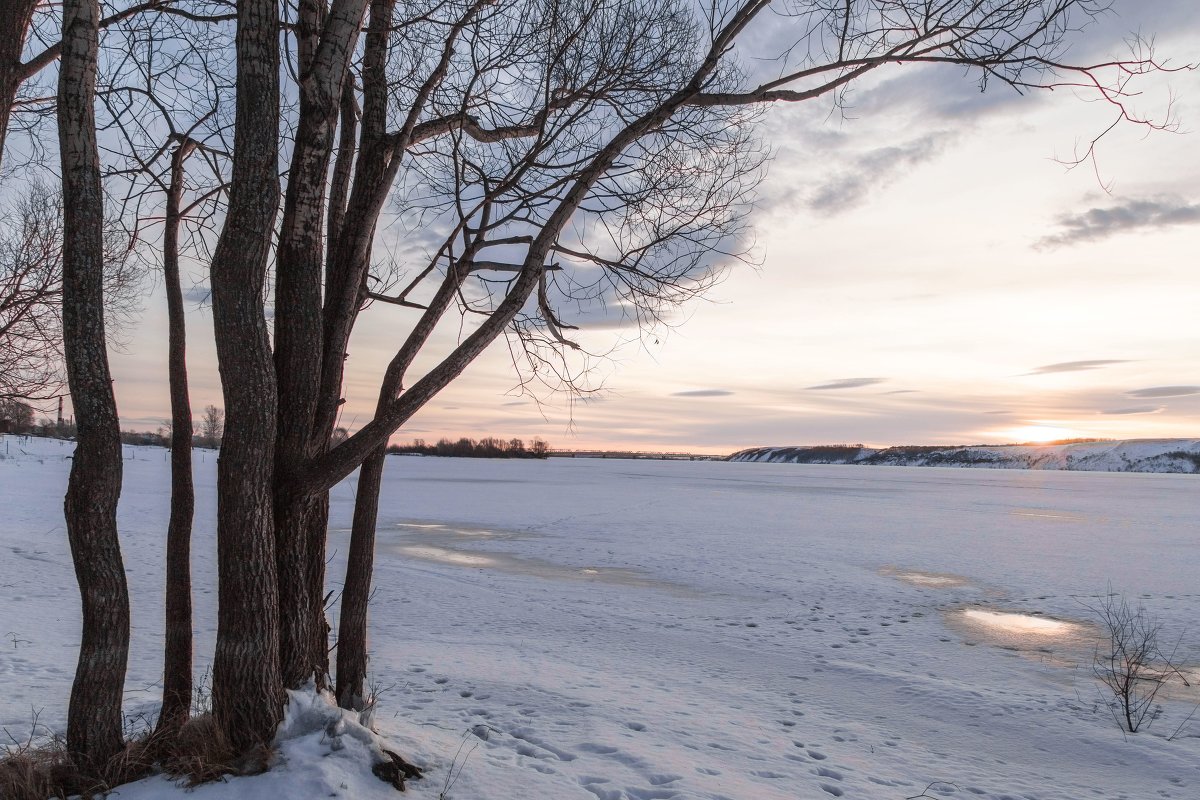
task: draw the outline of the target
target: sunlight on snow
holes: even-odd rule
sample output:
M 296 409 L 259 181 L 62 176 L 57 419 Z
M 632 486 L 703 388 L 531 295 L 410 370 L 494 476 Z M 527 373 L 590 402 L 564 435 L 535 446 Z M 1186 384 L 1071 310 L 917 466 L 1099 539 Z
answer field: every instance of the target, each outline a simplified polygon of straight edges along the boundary
M 1079 627 L 1077 624 L 1039 616 L 1016 613 L 964 609 L 961 613 L 966 621 L 977 624 L 1006 633 L 1053 637 L 1076 633 Z
M 879 570 L 879 574 L 922 588 L 950 588 L 969 587 L 972 583 L 966 577 L 950 573 L 931 572 L 923 570 L 901 569 L 891 566 L 885 566 Z
M 445 563 L 467 566 L 489 566 L 494 563 L 494 559 L 485 556 L 469 554 L 431 546 L 406 546 L 399 549 L 413 557 Z

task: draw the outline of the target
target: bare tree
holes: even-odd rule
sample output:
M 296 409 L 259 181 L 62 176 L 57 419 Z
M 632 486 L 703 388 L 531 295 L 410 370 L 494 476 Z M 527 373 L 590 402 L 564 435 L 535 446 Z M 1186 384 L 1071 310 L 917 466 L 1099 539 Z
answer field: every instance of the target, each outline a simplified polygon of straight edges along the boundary
M 30 102 L 22 104 L 19 97 L 22 86 L 31 81 L 61 56 L 64 46 L 59 30 L 64 29 L 59 18 L 60 4 L 42 2 L 38 0 L 6 0 L 0 7 L 0 164 L 2 164 L 7 136 L 14 111 L 27 111 L 40 118 L 53 113 L 54 96 L 30 98 Z M 98 19 L 98 29 L 105 29 L 144 12 L 153 11 L 171 12 L 177 0 L 135 0 L 112 10 Z M 45 27 L 52 30 L 52 41 L 47 41 L 36 22 L 38 14 L 51 19 Z M 34 51 L 28 60 L 22 61 L 23 52 L 31 46 Z
M 185 315 L 181 258 L 186 254 L 202 260 L 208 257 L 208 235 L 222 207 L 227 125 L 219 110 L 231 93 L 232 77 L 227 55 L 228 35 L 221 35 L 216 25 L 224 15 L 200 12 L 220 10 L 220 4 L 190 4 L 179 8 L 162 2 L 152 9 L 160 13 L 136 15 L 114 29 L 108 44 L 107 90 L 101 95 L 101 130 L 122 143 L 106 176 L 120 194 L 121 220 L 129 226 L 131 238 L 142 239 L 161 221 L 162 231 L 161 262 L 168 314 L 168 369 L 171 403 L 171 510 L 167 533 L 163 702 L 156 729 L 156 741 L 166 743 L 188 718 L 193 690 L 190 545 L 194 500 L 191 454 L 194 428 L 188 388 Z M 203 444 L 219 446 L 224 414 L 212 405 L 205 410 Z
M 65 378 L 62 361 L 63 203 L 61 194 L 42 183 L 34 182 L 15 198 L 0 223 L 0 397 L 22 398 L 36 402 L 55 398 L 62 393 Z M 129 240 L 116 224 L 106 220 L 103 245 L 103 286 L 108 314 L 106 329 L 111 342 L 134 316 L 138 307 L 137 291 L 142 275 L 139 266 L 128 259 Z
M 32 406 L 14 399 L 0 398 L 0 421 L 9 433 L 22 433 L 27 432 L 34 426 L 34 410 Z
M 63 255 L 63 339 L 67 371 L 78 431 L 65 505 L 67 530 L 83 603 L 83 627 L 80 653 L 68 713 L 67 748 L 79 768 L 99 775 L 124 747 L 121 704 L 129 641 L 129 600 L 117 532 L 116 511 L 121 485 L 122 465 L 119 423 L 107 357 L 104 321 L 104 213 L 94 108 L 100 12 L 96 0 L 66 0 L 63 5 L 63 41 L 58 94 L 59 144 L 64 198 Z
M 0 223 L 0 375 L 0 397 L 45 400 L 59 394 L 63 383 L 61 355 L 62 327 L 61 313 L 62 265 L 61 203 L 51 190 L 42 185 L 35 185 L 20 199 Z
M 201 421 L 201 435 L 210 446 L 219 446 L 224 435 L 225 417 L 223 410 L 211 404 L 205 407 Z
M 421 154 L 441 154 L 421 177 L 453 198 L 447 236 L 428 265 L 398 295 L 369 297 L 423 310 L 384 376 L 375 417 L 342 444 L 312 461 L 300 475 L 304 486 L 323 490 L 361 464 L 338 645 L 338 697 L 349 706 L 361 705 L 365 663 L 365 606 L 385 440 L 500 335 L 510 331 L 530 372 L 571 379 L 562 355 L 576 349 L 560 307 L 592 298 L 619 303 L 641 319 L 656 320 L 663 306 L 682 302 L 710 285 L 719 257 L 734 257 L 761 160 L 750 130 L 756 105 L 839 97 L 853 81 L 879 68 L 913 62 L 958 64 L 975 70 L 981 79 L 1024 90 L 1090 84 L 1124 116 L 1127 79 L 1157 67 L 1151 60 L 1078 66 L 1056 60 L 1065 36 L 1099 9 L 1090 2 L 922 2 L 803 3 L 776 10 L 768 0 L 710 6 L 701 21 L 675 2 L 552 3 L 545 23 L 530 9 L 522 9 L 532 25 L 514 38 L 536 43 L 518 72 L 531 78 L 525 95 L 510 87 L 502 113 L 460 92 L 457 106 L 418 110 L 449 129 L 445 135 L 420 143 Z M 739 39 L 768 8 L 794 21 L 799 37 L 781 60 L 780 77 L 753 84 L 734 59 Z M 479 316 L 470 333 L 434 367 L 410 384 L 405 374 L 448 309 Z M 438 87 L 487 85 L 486 60 L 474 55 L 469 74 L 453 81 L 444 74 L 458 62 L 444 60 L 434 72 Z M 486 130 L 513 130 L 523 118 L 524 130 L 512 137 L 487 136 Z M 413 300 L 425 279 L 433 282 L 420 302 Z M 525 53 L 519 49 L 505 55 L 508 67 Z M 536 99 L 521 107 L 512 96 Z
M 179 230 L 183 214 L 184 164 L 195 143 L 186 139 L 177 145 L 172 155 L 170 179 L 167 190 L 162 252 L 164 277 L 168 308 L 168 370 L 171 404 L 171 507 L 167 535 L 163 702 L 156 729 L 162 733 L 182 725 L 188 717 L 192 699 L 192 628 L 190 546 L 194 506 L 194 489 L 192 475 L 192 445 L 193 427 L 186 362 L 186 330 L 179 260 Z M 209 427 L 209 409 L 214 412 L 211 426 L 216 436 L 224 425 L 218 410 L 210 406 L 205 411 L 205 426 Z

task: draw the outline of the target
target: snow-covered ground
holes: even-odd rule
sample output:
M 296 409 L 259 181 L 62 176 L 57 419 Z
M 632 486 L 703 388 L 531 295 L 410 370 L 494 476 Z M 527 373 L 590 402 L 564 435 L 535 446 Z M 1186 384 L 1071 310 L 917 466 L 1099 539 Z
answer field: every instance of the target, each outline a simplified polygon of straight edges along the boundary
M 1108 715 L 1091 673 L 1092 606 L 1110 583 L 1161 619 L 1187 667 L 1200 663 L 1198 515 L 1195 476 L 604 460 L 499 461 L 394 457 L 389 459 L 381 519 L 371 668 L 382 697 L 376 723 L 398 750 L 429 769 L 410 789 L 416 798 L 571 800 L 902 798 L 914 796 L 1036 799 L 1200 797 L 1200 714 L 1186 722 L 1200 695 L 1173 684 L 1150 731 L 1125 738 Z M 78 601 L 60 513 L 70 444 L 4 437 L 0 443 L 1 724 L 13 732 L 28 728 L 32 708 L 50 727 L 63 725 L 78 633 Z M 134 640 L 127 687 L 130 713 L 154 709 L 160 670 L 163 538 L 167 519 L 168 461 L 162 449 L 128 448 L 120 521 L 134 604 Z M 196 790 L 199 798 L 388 797 L 394 791 L 340 763 L 342 755 L 316 734 L 287 746 L 275 772 Z M 214 621 L 214 453 L 198 452 L 195 557 L 199 673 L 210 659 Z M 334 490 L 331 588 L 338 588 L 354 489 L 353 477 Z M 122 790 L 121 798 L 174 797 L 170 783 L 155 778 Z
M 740 451 L 730 456 L 730 460 L 775 463 L 842 464 L 901 466 L 943 466 L 985 468 L 1125 472 L 1200 473 L 1200 439 L 1143 439 L 1119 441 L 1086 441 L 1063 444 L 983 445 L 970 446 L 869 448 L 857 445 L 762 447 Z

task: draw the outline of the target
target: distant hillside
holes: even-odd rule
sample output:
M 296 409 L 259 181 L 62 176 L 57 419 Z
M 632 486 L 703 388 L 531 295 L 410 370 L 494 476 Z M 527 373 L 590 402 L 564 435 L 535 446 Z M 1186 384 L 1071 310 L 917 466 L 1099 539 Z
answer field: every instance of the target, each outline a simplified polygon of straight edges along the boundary
M 1121 472 L 1200 473 L 1200 439 L 1148 439 L 1120 441 L 1089 441 L 1065 443 L 988 446 L 903 446 L 879 449 L 855 445 L 838 445 L 753 448 L 735 453 L 727 460 L 782 463 L 963 467 L 1009 469 L 1034 469 Z

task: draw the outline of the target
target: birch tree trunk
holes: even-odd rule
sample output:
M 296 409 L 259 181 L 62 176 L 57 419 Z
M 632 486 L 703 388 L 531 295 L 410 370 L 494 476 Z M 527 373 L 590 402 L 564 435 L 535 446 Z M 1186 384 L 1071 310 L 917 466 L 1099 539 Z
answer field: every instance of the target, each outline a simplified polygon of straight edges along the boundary
M 129 606 L 126 580 L 117 533 L 116 513 L 123 475 L 119 423 L 106 352 L 103 287 L 103 202 L 94 110 L 98 41 L 99 11 L 97 0 L 66 0 L 63 5 L 63 44 L 58 86 L 58 128 L 64 203 L 63 263 L 63 338 L 68 380 L 77 423 L 77 440 L 65 502 L 66 525 L 82 601 L 83 628 L 80 654 L 68 711 L 67 747 L 78 768 L 97 776 L 124 747 L 121 706 L 129 642 Z

